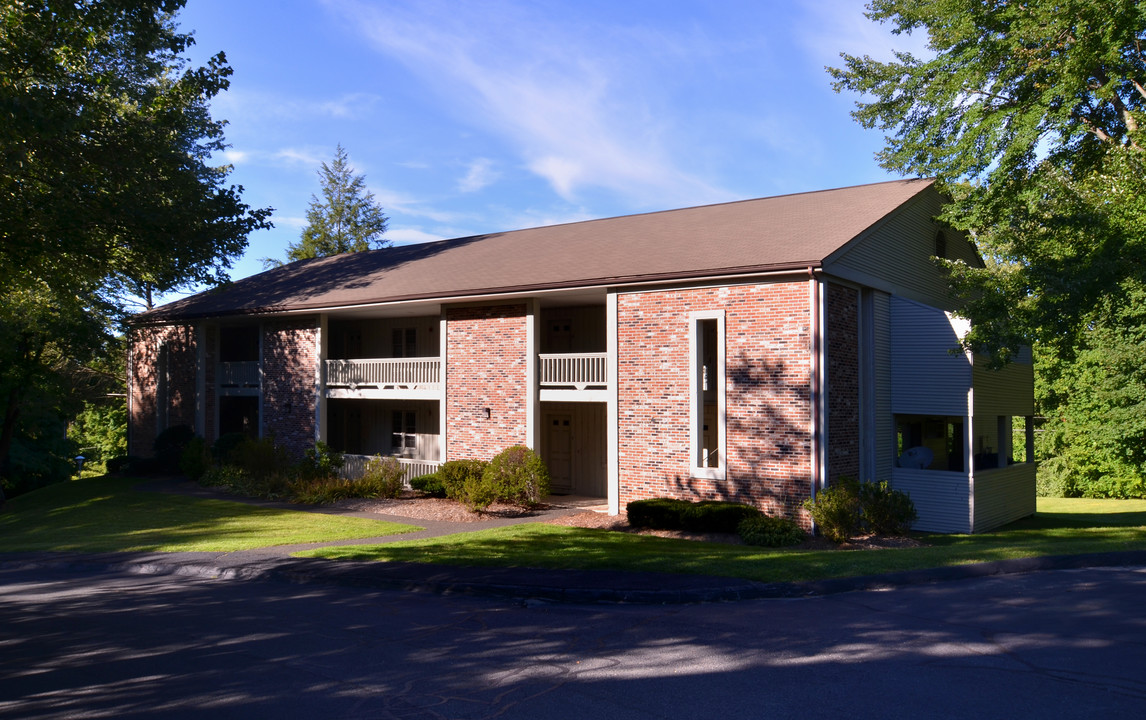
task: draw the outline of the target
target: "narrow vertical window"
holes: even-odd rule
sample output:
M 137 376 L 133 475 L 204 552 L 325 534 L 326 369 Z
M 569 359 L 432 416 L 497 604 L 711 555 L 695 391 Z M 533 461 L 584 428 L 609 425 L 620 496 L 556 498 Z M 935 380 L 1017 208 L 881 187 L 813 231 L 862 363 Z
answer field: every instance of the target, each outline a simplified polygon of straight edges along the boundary
M 725 406 L 724 317 L 721 311 L 701 313 L 691 315 L 690 345 L 692 376 L 690 383 L 692 391 L 691 419 L 692 475 L 699 477 L 723 478 L 725 469 Z

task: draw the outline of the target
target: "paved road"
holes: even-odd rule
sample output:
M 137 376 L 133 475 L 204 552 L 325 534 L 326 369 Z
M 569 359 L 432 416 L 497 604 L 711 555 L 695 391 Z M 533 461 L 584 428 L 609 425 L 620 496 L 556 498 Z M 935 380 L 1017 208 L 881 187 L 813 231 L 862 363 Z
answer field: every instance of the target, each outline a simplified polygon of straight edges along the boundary
M 1079 718 L 1142 717 L 1146 703 L 1146 570 L 1120 568 L 1043 572 L 803 599 L 656 607 L 519 605 L 497 600 L 272 582 L 251 582 L 42 569 L 0 571 L 0 718 L 521 718 L 974 718 L 1004 717 Z

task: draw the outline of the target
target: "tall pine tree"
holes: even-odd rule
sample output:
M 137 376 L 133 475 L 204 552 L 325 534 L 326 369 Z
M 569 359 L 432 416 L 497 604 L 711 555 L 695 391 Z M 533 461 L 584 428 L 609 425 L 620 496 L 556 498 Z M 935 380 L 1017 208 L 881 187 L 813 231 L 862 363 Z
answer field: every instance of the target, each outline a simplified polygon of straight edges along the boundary
M 366 189 L 365 175 L 354 175 L 345 150 L 339 143 L 332 163 L 323 163 L 318 173 L 321 184 L 321 198 L 312 195 L 307 214 L 308 225 L 304 229 L 299 242 L 291 244 L 287 253 L 289 260 L 293 261 L 382 248 L 391 244 L 381 237 L 387 228 L 388 219 L 370 191 Z

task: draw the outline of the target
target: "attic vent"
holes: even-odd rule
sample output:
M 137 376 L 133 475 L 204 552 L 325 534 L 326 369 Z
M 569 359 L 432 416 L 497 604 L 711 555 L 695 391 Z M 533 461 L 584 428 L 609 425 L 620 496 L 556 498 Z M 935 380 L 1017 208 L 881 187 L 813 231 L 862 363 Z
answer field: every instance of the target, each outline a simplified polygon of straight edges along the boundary
M 939 258 L 947 258 L 947 239 L 943 231 L 941 230 L 936 233 L 934 244 L 934 255 Z

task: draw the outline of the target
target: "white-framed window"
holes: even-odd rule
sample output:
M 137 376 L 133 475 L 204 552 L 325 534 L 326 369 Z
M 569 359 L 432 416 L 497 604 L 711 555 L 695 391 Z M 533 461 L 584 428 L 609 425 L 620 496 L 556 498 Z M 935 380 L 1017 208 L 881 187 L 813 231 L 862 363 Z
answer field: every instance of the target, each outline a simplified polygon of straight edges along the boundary
M 417 446 L 416 413 L 412 411 L 393 410 L 392 414 L 391 433 L 391 450 L 393 455 L 414 455 Z
M 690 312 L 689 321 L 690 404 L 691 476 L 701 478 L 724 479 L 726 472 L 726 444 L 725 315 L 723 310 Z
M 392 331 L 392 357 L 396 358 L 417 357 L 417 329 L 413 327 L 408 327 L 404 328 L 394 328 Z

